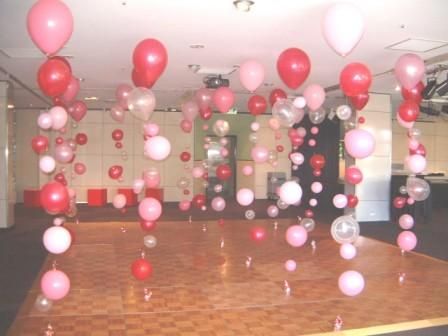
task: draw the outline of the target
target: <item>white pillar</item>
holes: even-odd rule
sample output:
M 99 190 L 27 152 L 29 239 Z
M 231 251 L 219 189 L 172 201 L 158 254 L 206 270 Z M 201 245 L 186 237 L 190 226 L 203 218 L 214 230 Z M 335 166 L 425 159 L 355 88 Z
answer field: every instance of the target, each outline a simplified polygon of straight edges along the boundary
M 13 163 L 12 157 L 13 155 L 14 138 L 13 129 L 13 111 L 8 108 L 8 94 L 10 84 L 7 82 L 0 82 L 0 228 L 6 228 L 12 226 L 14 223 L 14 211 L 15 197 Z
M 356 219 L 359 221 L 388 221 L 390 218 L 390 196 L 392 136 L 391 99 L 390 95 L 370 93 L 369 104 L 358 114 L 365 117 L 366 122 L 359 127 L 371 132 L 376 141 L 376 147 L 374 152 L 370 157 L 360 160 L 356 160 L 356 165 L 362 170 L 364 178 L 362 183 L 356 186 L 356 194 L 359 199 L 358 205 L 356 208 Z

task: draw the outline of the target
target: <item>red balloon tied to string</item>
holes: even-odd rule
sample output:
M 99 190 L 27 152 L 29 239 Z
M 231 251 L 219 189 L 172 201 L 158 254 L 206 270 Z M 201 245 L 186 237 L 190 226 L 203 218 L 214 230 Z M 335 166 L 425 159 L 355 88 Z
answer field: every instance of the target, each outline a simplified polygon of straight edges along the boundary
M 147 231 L 148 232 L 153 231 L 156 227 L 157 225 L 155 221 L 148 221 L 141 219 L 140 222 L 140 226 L 143 231 Z
M 357 205 L 359 201 L 357 196 L 355 195 L 350 194 L 348 195 L 347 196 L 347 206 L 350 208 L 355 208 Z
M 394 198 L 393 202 L 393 206 L 398 209 L 399 209 L 403 208 L 406 204 L 406 200 L 407 201 L 405 197 L 398 196 Z
M 416 121 L 419 115 L 420 111 L 419 104 L 414 101 L 408 100 L 401 103 L 398 113 L 401 119 L 407 122 L 411 122 Z
M 257 226 L 250 228 L 250 235 L 251 239 L 257 242 L 261 242 L 261 241 L 265 240 L 267 235 L 266 230 L 264 227 Z
M 206 204 L 206 198 L 204 194 L 198 194 L 194 196 L 192 200 L 192 204 L 197 208 L 200 209 Z
M 278 88 L 271 91 L 269 98 L 270 105 L 273 106 L 278 100 L 283 99 L 287 99 L 287 95 L 286 92 L 281 89 Z
M 151 39 L 146 39 L 138 43 L 134 50 L 133 55 L 133 61 L 135 68 L 139 71 L 143 70 L 152 75 L 152 79 L 156 81 L 164 71 L 167 65 L 168 59 L 168 55 L 166 49 L 163 44 L 159 41 L 155 39 L 149 38 Z
M 222 181 L 228 180 L 232 175 L 232 171 L 229 165 L 225 164 L 221 164 L 217 166 L 216 171 L 216 176 Z
M 267 103 L 266 99 L 262 96 L 258 95 L 254 95 L 249 98 L 248 103 L 248 109 L 251 114 L 255 116 L 258 115 L 265 113 L 265 112 L 267 108 Z
M 121 141 L 123 139 L 124 135 L 123 131 L 120 129 L 115 129 L 114 131 L 113 129 L 111 136 L 112 134 L 112 139 L 116 141 Z
M 180 158 L 182 162 L 188 162 L 191 158 L 191 154 L 188 152 L 184 152 L 186 151 L 182 152 L 180 155 Z
M 323 155 L 319 154 L 313 154 L 310 159 L 310 163 L 311 167 L 315 170 L 320 170 L 325 167 L 326 162 L 325 158 Z
M 134 261 L 131 266 L 131 270 L 132 274 L 137 280 L 141 280 L 141 281 L 145 280 L 151 276 L 153 271 L 152 266 L 147 260 L 143 258 L 139 258 Z
M 85 145 L 87 143 L 88 139 L 87 135 L 84 133 L 77 133 L 75 137 L 75 140 L 78 145 Z
M 52 215 L 63 213 L 68 210 L 69 206 L 69 194 L 67 188 L 59 182 L 53 181 L 55 182 L 49 182 L 43 186 L 40 192 L 40 200 L 42 205 L 46 212 Z
M 34 137 L 33 136 L 31 143 L 32 148 L 34 152 L 38 154 L 42 154 L 46 152 L 48 149 L 49 141 L 47 137 L 42 135 L 38 135 Z
M 155 74 L 149 70 L 143 69 L 138 69 L 134 68 L 132 71 L 132 75 L 131 75 L 133 83 L 136 87 L 141 87 L 152 88 L 152 87 L 158 78 Z
M 67 64 L 62 61 L 58 59 L 48 59 L 39 67 L 37 78 L 38 84 L 41 90 L 46 96 L 53 97 L 61 96 L 66 90 L 71 81 L 72 75 L 70 68 Z
M 283 51 L 280 55 L 277 61 L 277 70 L 280 76 L 280 77 L 287 86 L 292 89 L 297 89 L 307 78 L 309 74 L 311 69 L 311 65 L 310 60 L 307 54 L 303 51 L 297 48 L 290 48 Z
M 122 176 L 123 172 L 123 167 L 118 165 L 114 165 L 110 167 L 108 171 L 108 174 L 111 179 L 118 179 Z
M 424 84 L 420 81 L 415 87 L 409 90 L 404 87 L 401 87 L 401 93 L 404 100 L 408 100 L 416 102 L 419 105 L 422 99 L 422 92 L 425 88 Z
M 349 63 L 341 72 L 339 81 L 341 88 L 345 95 L 350 97 L 359 95 L 368 92 L 372 81 L 372 76 L 370 71 L 367 66 L 361 63 Z
M 366 106 L 368 102 L 370 97 L 368 93 L 366 91 L 365 93 L 361 93 L 357 95 L 349 97 L 349 99 L 351 103 L 356 110 L 361 110 Z

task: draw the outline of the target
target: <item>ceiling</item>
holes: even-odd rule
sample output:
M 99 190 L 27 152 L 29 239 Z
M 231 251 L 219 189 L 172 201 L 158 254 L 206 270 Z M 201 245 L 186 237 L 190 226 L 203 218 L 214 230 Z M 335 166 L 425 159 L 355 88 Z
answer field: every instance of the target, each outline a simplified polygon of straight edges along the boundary
M 287 89 L 278 76 L 275 65 L 278 55 L 286 48 L 297 47 L 308 53 L 313 67 L 308 80 L 296 91 L 287 90 L 290 95 L 298 95 L 309 83 L 316 83 L 328 88 L 338 83 L 339 73 L 346 63 L 358 61 L 368 64 L 373 74 L 381 74 L 375 77 L 371 91 L 395 94 L 396 81 L 391 73 L 383 73 L 392 69 L 396 60 L 404 51 L 390 50 L 385 47 L 410 38 L 448 41 L 448 26 L 446 22 L 447 0 L 378 0 L 348 1 L 356 4 L 365 16 L 366 29 L 362 39 L 354 51 L 345 58 L 338 55 L 326 44 L 321 31 L 321 22 L 326 9 L 337 1 L 321 0 L 256 0 L 251 12 L 238 12 L 230 0 L 91 0 L 87 1 L 65 0 L 74 15 L 74 32 L 66 46 L 59 54 L 69 56 L 74 75 L 84 79 L 79 97 L 97 96 L 100 100 L 86 102 L 90 108 L 107 108 L 113 105 L 115 88 L 121 83 L 131 83 L 132 53 L 135 46 L 140 40 L 147 38 L 158 38 L 167 48 L 169 59 L 165 72 L 153 88 L 157 99 L 157 108 L 179 107 L 183 99 L 202 86 L 203 75 L 195 74 L 188 69 L 188 64 L 198 64 L 203 67 L 218 68 L 228 68 L 250 59 L 256 59 L 264 65 L 266 70 L 265 84 L 256 92 L 267 96 L 274 86 Z M 35 0 L 0 0 L 0 49 L 16 55 L 11 58 L 0 52 L 0 66 L 41 96 L 36 81 L 36 73 L 44 57 L 31 41 L 26 31 L 26 15 Z M 13 101 L 17 108 L 45 108 L 48 104 L 16 85 Z M 237 94 L 237 106 L 240 111 L 245 111 L 249 93 L 240 85 L 237 71 L 229 76 L 231 87 Z M 417 54 L 432 63 L 448 61 L 448 46 Z M 201 49 L 190 48 L 191 44 L 201 44 L 205 47 Z M 334 90 L 328 96 L 341 96 L 341 92 Z

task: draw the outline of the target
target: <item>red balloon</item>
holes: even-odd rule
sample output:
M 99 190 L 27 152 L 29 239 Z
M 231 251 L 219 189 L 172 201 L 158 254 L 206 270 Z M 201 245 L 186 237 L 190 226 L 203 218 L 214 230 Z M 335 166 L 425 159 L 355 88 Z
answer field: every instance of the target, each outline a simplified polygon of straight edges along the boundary
M 87 135 L 84 133 L 77 133 L 75 137 L 75 140 L 78 145 L 85 145 L 87 143 L 88 139 Z
M 60 106 L 64 108 L 66 108 L 66 104 L 61 97 L 53 97 L 53 106 Z
M 112 179 L 117 179 L 121 177 L 123 173 L 123 167 L 119 165 L 114 165 L 110 167 L 108 171 L 109 177 Z
M 393 202 L 393 206 L 398 209 L 399 209 L 403 208 L 406 204 L 406 200 L 407 201 L 405 197 L 398 196 L 394 198 Z
M 163 44 L 159 41 L 155 39 L 145 39 L 139 43 L 135 48 L 133 54 L 133 62 L 136 69 L 140 70 L 144 70 L 151 74 L 156 81 L 166 68 L 168 57 L 167 52 Z
M 351 184 L 353 184 L 355 185 L 359 183 L 363 180 L 363 176 L 362 172 L 358 167 L 354 166 L 350 166 L 346 168 L 345 173 L 345 181 Z
M 57 138 L 56 136 L 55 143 L 57 144 L 61 144 L 65 141 L 64 140 L 62 137 L 58 136 Z
M 408 100 L 404 101 L 403 101 L 399 107 L 399 111 L 398 112 L 401 119 L 407 122 L 411 122 L 415 121 L 418 117 L 420 112 L 419 106 L 415 101 Z
M 72 74 L 69 66 L 65 63 L 59 59 L 49 59 L 40 66 L 38 73 L 37 80 L 40 88 L 42 92 L 46 95 L 50 97 L 54 97 L 61 96 L 65 91 L 70 83 L 71 77 L 72 79 Z
M 281 145 L 277 145 L 276 148 L 277 152 L 283 152 L 284 151 L 284 147 Z
M 306 218 L 310 218 L 314 217 L 314 212 L 310 209 L 306 209 L 304 215 Z
M 419 105 L 422 99 L 422 95 L 421 94 L 424 88 L 424 84 L 420 81 L 415 87 L 410 90 L 406 89 L 405 87 L 401 87 L 401 93 L 404 100 L 410 100 L 415 102 Z
M 357 205 L 359 201 L 357 196 L 355 195 L 350 194 L 348 195 L 347 196 L 347 206 L 350 208 L 355 208 Z
M 278 89 L 278 88 L 271 91 L 269 98 L 270 105 L 272 106 L 280 99 L 287 99 L 287 94 L 282 89 Z
M 355 108 L 357 110 L 362 110 L 367 104 L 369 100 L 369 95 L 366 91 L 365 93 L 361 93 L 357 95 L 349 97 L 349 99 L 351 103 Z
M 362 116 L 361 115 L 358 119 L 358 122 L 361 124 L 365 123 L 365 118 Z
M 58 173 L 54 175 L 54 179 L 55 181 L 60 183 L 64 185 L 64 186 L 67 185 L 67 182 L 64 174 L 60 172 L 61 173 Z
M 121 149 L 123 146 L 124 145 L 120 142 L 116 142 L 115 145 L 115 146 L 117 149 Z
M 112 134 L 112 139 L 116 141 L 121 141 L 123 139 L 124 135 L 123 131 L 120 129 L 115 129 L 114 131 L 113 129 L 111 136 Z
M 232 171 L 230 167 L 226 164 L 221 164 L 217 166 L 216 171 L 216 176 L 222 181 L 228 180 L 232 175 Z
M 258 115 L 265 113 L 265 112 L 267 108 L 267 103 L 266 99 L 262 96 L 258 95 L 252 95 L 248 101 L 248 109 L 251 114 L 255 116 Z
M 290 48 L 283 51 L 280 55 L 277 61 L 277 70 L 280 76 L 280 77 L 287 86 L 292 89 L 297 89 L 307 78 L 309 74 L 311 69 L 311 65 L 310 60 L 307 54 L 303 51 L 297 48 Z
M 87 108 L 86 104 L 82 101 L 78 100 L 74 101 L 69 107 L 67 111 L 68 113 L 72 118 L 74 120 L 77 122 L 81 121 L 83 119 L 87 112 Z
M 261 242 L 261 241 L 265 240 L 267 235 L 266 230 L 264 227 L 257 226 L 250 228 L 250 235 L 251 239 L 257 242 Z
M 290 140 L 293 147 L 299 147 L 304 143 L 304 139 L 299 136 L 295 136 L 297 137 L 291 137 Z
M 49 57 L 49 59 L 58 60 L 66 64 L 70 70 L 71 72 L 72 70 L 72 69 L 71 65 L 68 60 L 64 57 L 60 56 L 51 56 L 53 57 Z
M 326 162 L 325 158 L 323 155 L 319 154 L 313 154 L 310 159 L 309 161 L 311 166 L 314 170 L 320 170 L 325 167 Z
M 185 152 L 185 151 L 181 153 L 180 156 L 181 161 L 186 162 L 188 162 L 191 158 L 191 154 L 189 152 Z
M 364 93 L 368 92 L 370 86 L 372 81 L 372 76 L 370 71 L 367 66 L 361 63 L 349 63 L 341 72 L 339 81 L 341 88 L 345 95 L 350 97 L 357 96 Z
M 200 107 L 199 113 L 201 118 L 204 120 L 209 120 L 212 116 L 213 113 L 210 106 L 203 106 L 205 107 Z
M 319 169 L 314 169 L 313 172 L 313 176 L 318 177 L 320 177 L 322 175 L 322 171 Z
M 131 266 L 131 271 L 133 276 L 138 280 L 144 280 L 151 276 L 152 272 L 152 266 L 146 259 L 140 258 L 134 261 Z
M 32 148 L 36 154 L 41 154 L 47 151 L 48 149 L 49 141 L 47 137 L 42 135 L 38 135 L 34 137 L 33 136 L 31 143 Z
M 198 194 L 194 196 L 192 200 L 192 204 L 197 208 L 200 209 L 206 204 L 206 198 L 204 194 Z
M 140 226 L 143 231 L 147 231 L 148 232 L 153 231 L 156 227 L 156 222 L 154 221 L 148 221 L 141 219 L 140 222 Z
M 63 213 L 68 210 L 69 206 L 69 194 L 67 188 L 59 182 L 53 181 L 54 182 L 49 182 L 43 186 L 40 192 L 40 200 L 42 205 L 46 212 L 52 215 Z
M 423 144 L 419 144 L 417 148 L 417 149 L 414 150 L 410 149 L 409 152 L 410 155 L 416 155 L 414 154 L 420 155 L 424 157 L 426 157 L 426 149 L 424 145 Z
M 132 71 L 132 80 L 135 86 L 138 87 L 142 87 L 151 88 L 154 84 L 158 78 L 159 77 L 156 77 L 154 72 L 152 72 L 149 70 L 142 69 L 138 69 L 134 68 Z

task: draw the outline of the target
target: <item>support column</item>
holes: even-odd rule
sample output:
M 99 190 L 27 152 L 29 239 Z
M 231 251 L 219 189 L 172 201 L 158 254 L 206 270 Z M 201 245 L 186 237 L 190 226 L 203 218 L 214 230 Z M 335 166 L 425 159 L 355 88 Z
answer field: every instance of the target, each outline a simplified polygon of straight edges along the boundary
M 359 199 L 359 203 L 356 209 L 356 220 L 364 222 L 386 221 L 390 220 L 390 192 L 391 170 L 392 158 L 391 160 L 392 138 L 391 99 L 390 95 L 370 93 L 369 104 L 358 114 L 365 117 L 366 122 L 359 127 L 371 132 L 376 141 L 376 147 L 374 153 L 367 158 L 360 160 L 356 160 L 356 165 L 362 170 L 364 178 L 362 183 L 356 186 L 356 194 Z
M 15 195 L 13 163 L 12 157 L 14 150 L 13 119 L 14 115 L 12 110 L 8 109 L 8 99 L 10 87 L 9 83 L 4 81 L 0 81 L 0 228 L 8 228 L 14 224 L 14 215 Z

